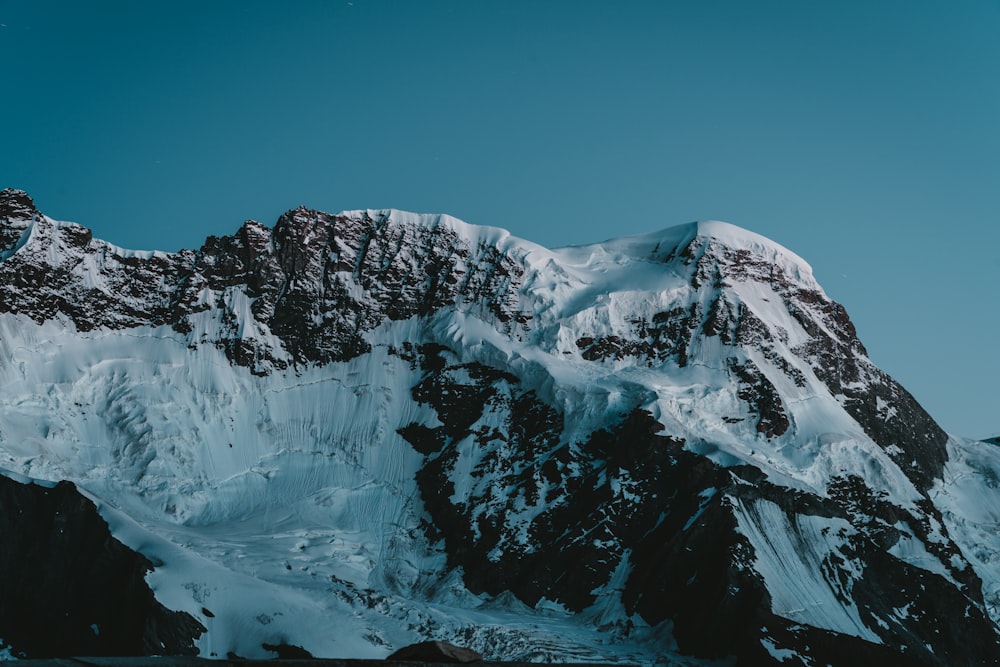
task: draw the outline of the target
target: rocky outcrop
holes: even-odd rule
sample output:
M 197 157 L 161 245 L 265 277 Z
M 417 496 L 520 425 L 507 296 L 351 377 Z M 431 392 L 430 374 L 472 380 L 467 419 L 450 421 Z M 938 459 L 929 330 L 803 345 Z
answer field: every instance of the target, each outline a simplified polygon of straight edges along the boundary
M 502 323 L 515 323 L 519 316 L 517 292 L 523 268 L 490 243 L 472 243 L 446 224 L 424 226 L 396 220 L 391 211 L 331 215 L 301 207 L 282 215 L 273 230 L 248 220 L 232 237 L 209 237 L 199 250 L 174 253 L 125 252 L 93 237 L 88 229 L 72 223 L 56 223 L 38 214 L 26 193 L 6 189 L 0 197 L 0 248 L 7 247 L 9 256 L 0 265 L 0 281 L 6 288 L 0 296 L 0 312 L 23 314 L 38 322 L 65 317 L 79 330 L 166 325 L 191 336 L 191 344 L 214 344 L 225 350 L 231 361 L 262 373 L 291 364 L 322 363 L 353 358 L 371 349 L 364 334 L 385 321 L 427 315 L 462 300 L 477 313 Z M 211 321 L 202 325 L 198 315 L 212 310 Z M 11 253 L 19 238 L 24 244 Z
M 634 624 L 671 623 L 681 651 L 713 660 L 736 655 L 740 662 L 771 663 L 768 646 L 832 664 L 873 664 L 880 662 L 932 665 L 968 664 L 1000 658 L 992 623 L 985 614 L 979 578 L 946 533 L 932 504 L 915 511 L 897 506 L 876 494 L 858 477 L 832 479 L 827 497 L 775 485 L 752 466 L 723 467 L 685 449 L 683 440 L 666 434 L 649 413 L 637 410 L 581 443 L 560 442 L 561 417 L 501 370 L 449 363 L 455 356 L 439 348 L 424 348 L 421 359 L 427 375 L 413 390 L 414 399 L 432 405 L 442 425 L 432 429 L 413 424 L 400 431 L 427 459 L 417 479 L 431 518 L 429 537 L 445 540 L 450 565 L 461 568 L 471 590 L 496 596 L 508 590 L 532 607 L 545 598 L 580 613 L 600 608 L 609 595 L 620 592 L 625 615 L 613 617 L 620 633 L 629 634 Z M 853 637 L 774 614 L 775 601 L 760 571 L 788 558 L 820 561 L 829 581 L 819 582 L 818 605 L 838 605 L 844 617 L 855 616 L 859 629 Z M 940 577 L 887 554 L 897 542 L 918 539 L 948 568 Z M 765 555 L 752 537 L 757 530 L 775 540 L 789 539 L 794 549 Z M 798 566 L 782 563 L 790 577 Z M 959 619 L 948 610 L 963 609 Z M 925 630 L 933 617 L 934 632 Z
M 633 359 L 651 366 L 673 361 L 684 368 L 707 340 L 717 340 L 757 431 L 770 437 L 783 435 L 790 426 L 787 411 L 772 381 L 746 355 L 747 351 L 763 358 L 798 387 L 805 387 L 809 380 L 794 360 L 799 358 L 875 442 L 879 444 L 920 490 L 926 491 L 940 475 L 946 460 L 947 435 L 904 388 L 872 364 L 844 307 L 828 298 L 815 283 L 803 281 L 780 264 L 744 248 L 734 249 L 710 237 L 697 236 L 670 252 L 663 261 L 687 277 L 689 287 L 680 303 L 671 309 L 648 314 L 640 312 L 631 317 L 628 335 L 582 336 L 575 342 L 585 359 L 593 361 Z M 781 306 L 806 335 L 805 340 L 790 344 L 788 330 L 765 323 L 739 295 L 743 285 L 761 285 L 781 300 Z
M 10 189 L 0 190 L 0 253 L 7 253 L 12 252 L 15 246 L 29 226 L 31 221 L 35 219 L 40 215 L 31 197 L 25 191 Z
M 144 578 L 154 563 L 115 540 L 92 502 L 80 494 L 72 483 L 61 482 L 52 486 L 18 482 L 0 474 L 0 532 L 3 536 L 0 566 L 0 634 L 14 656 L 45 658 L 90 655 L 121 656 L 160 655 L 197 655 L 194 642 L 206 628 L 188 614 L 169 610 L 157 601 Z
M 443 641 L 426 641 L 404 647 L 389 655 L 386 660 L 395 661 L 464 664 L 478 662 L 484 658 L 478 652 Z

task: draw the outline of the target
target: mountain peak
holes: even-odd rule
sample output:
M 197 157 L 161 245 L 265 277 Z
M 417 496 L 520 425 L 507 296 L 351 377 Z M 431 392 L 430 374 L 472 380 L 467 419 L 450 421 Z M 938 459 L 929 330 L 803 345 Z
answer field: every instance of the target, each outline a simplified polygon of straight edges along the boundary
M 656 264 L 669 264 L 679 258 L 682 265 L 693 267 L 695 284 L 711 283 L 717 278 L 730 278 L 737 282 L 771 283 L 777 281 L 820 293 L 821 289 L 814 277 L 811 266 L 797 254 L 764 236 L 732 224 L 714 220 L 705 220 L 662 229 L 657 231 L 609 239 L 600 243 L 560 248 L 553 250 L 565 262 L 578 267 L 586 267 L 604 274 L 617 273 L 634 260 Z M 662 281 L 658 273 L 653 280 L 654 286 Z
M 795 255 L 791 251 L 767 237 L 740 226 L 728 222 L 710 219 L 695 222 L 691 224 L 696 236 L 712 238 L 730 247 L 745 247 L 768 248 Z
M 11 188 L 0 190 L 0 218 L 19 219 L 29 220 L 39 213 L 31 197 L 23 190 Z
M 780 275 L 786 280 L 807 289 L 823 292 L 814 277 L 812 267 L 797 254 L 771 239 L 736 225 L 716 220 L 707 220 L 689 224 L 689 240 L 677 246 L 681 255 L 696 259 L 700 269 L 706 275 L 716 273 L 735 278 L 741 282 L 748 278 L 761 282 L 772 282 Z
M 0 253 L 4 253 L 16 245 L 35 218 L 40 215 L 31 197 L 23 190 L 9 188 L 0 190 Z
M 736 250 L 749 250 L 754 254 L 770 259 L 783 259 L 783 263 L 789 263 L 797 265 L 811 275 L 812 270 L 808 262 L 792 251 L 767 237 L 739 226 L 726 222 L 715 220 L 704 220 L 692 224 L 696 237 L 714 239 L 724 246 Z

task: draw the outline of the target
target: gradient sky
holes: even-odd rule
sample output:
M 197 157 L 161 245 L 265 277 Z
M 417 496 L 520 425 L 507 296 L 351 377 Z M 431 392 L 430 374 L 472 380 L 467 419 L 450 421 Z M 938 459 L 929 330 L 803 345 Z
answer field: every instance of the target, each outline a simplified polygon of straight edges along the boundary
M 703 219 L 722 219 L 767 235 L 807 259 L 827 292 L 847 307 L 873 360 L 907 387 L 948 431 L 977 438 L 1000 433 L 1000 316 L 996 296 L 1000 254 L 1000 0 L 697 0 L 645 2 L 521 0 L 254 2 L 0 0 L 0 129 L 0 187 L 26 188 L 46 215 L 86 224 L 100 237 L 127 248 L 171 250 L 200 246 L 206 236 L 232 233 L 248 217 L 272 224 L 280 213 L 301 204 L 328 211 L 384 207 L 451 214 L 472 223 L 499 226 L 547 246 L 587 243 Z

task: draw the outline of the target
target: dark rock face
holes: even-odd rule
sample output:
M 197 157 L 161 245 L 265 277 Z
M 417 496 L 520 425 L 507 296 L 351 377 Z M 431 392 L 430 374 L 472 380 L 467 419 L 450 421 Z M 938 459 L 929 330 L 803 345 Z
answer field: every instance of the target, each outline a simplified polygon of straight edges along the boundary
M 196 338 L 191 344 L 213 344 L 225 350 L 231 361 L 261 373 L 293 364 L 324 363 L 353 358 L 371 349 L 363 334 L 385 321 L 430 314 L 459 300 L 475 304 L 479 314 L 503 323 L 518 324 L 517 291 L 523 268 L 489 244 L 474 247 L 447 226 L 427 227 L 397 223 L 389 214 L 336 216 L 300 207 L 281 216 L 273 231 L 251 220 L 230 237 L 210 237 L 198 251 L 122 254 L 93 239 L 88 229 L 72 224 L 55 224 L 38 215 L 26 194 L 6 190 L 0 209 L 0 248 L 11 247 L 31 225 L 32 242 L 0 264 L 0 311 L 27 315 L 38 323 L 66 315 L 81 332 L 104 326 L 118 329 L 149 325 L 168 325 L 183 333 L 194 332 L 196 315 L 217 306 L 222 312 L 208 338 Z M 287 359 L 261 340 L 269 333 L 277 337 L 291 358 Z M 94 275 L 87 281 L 78 267 L 89 264 Z
M 441 663 L 451 663 L 462 664 L 482 661 L 483 656 L 473 650 L 441 641 L 426 641 L 404 647 L 398 650 L 385 659 L 389 661 L 407 661 Z
M 0 253 L 12 250 L 28 226 L 29 221 L 39 215 L 30 196 L 22 190 L 5 189 L 0 192 Z
M 472 247 L 447 226 L 428 228 L 397 224 L 386 213 L 376 218 L 365 212 L 357 217 L 336 216 L 300 208 L 282 215 L 275 227 L 268 251 L 263 229 L 256 225 L 252 232 L 219 240 L 202 248 L 193 274 L 203 277 L 211 289 L 220 290 L 246 285 L 248 297 L 254 298 L 253 315 L 281 339 L 297 363 L 321 363 L 352 358 L 370 349 L 362 334 L 385 321 L 430 314 L 461 299 L 480 304 L 484 312 L 504 322 L 514 318 L 517 282 L 523 270 L 491 246 Z M 246 252 L 252 235 L 255 251 L 253 263 L 243 262 L 226 270 L 202 270 L 203 266 L 219 267 Z
M 39 658 L 87 655 L 126 656 L 153 655 L 197 655 L 193 642 L 206 629 L 187 613 L 171 611 L 156 601 L 144 578 L 154 565 L 113 538 L 92 502 L 80 495 L 71 483 L 63 481 L 51 488 L 32 484 L 22 484 L 0 475 L 0 532 L 3 536 L 3 547 L 0 551 L 0 634 L 16 655 Z
M 276 653 L 279 660 L 303 660 L 314 659 L 314 657 L 310 652 L 299 646 L 285 643 L 279 644 L 271 644 L 265 643 L 261 646 L 266 650 Z
M 424 380 L 412 390 L 415 399 L 433 406 L 442 425 L 431 429 L 414 424 L 400 431 L 427 459 L 417 478 L 433 524 L 427 525 L 431 539 L 444 539 L 451 567 L 462 567 L 471 590 L 497 595 L 509 590 L 530 606 L 545 598 L 581 612 L 600 602 L 619 567 L 627 573 L 620 594 L 626 612 L 652 625 L 670 621 L 681 651 L 708 659 L 735 656 L 756 665 L 774 662 L 762 642 L 835 664 L 968 664 L 1000 658 L 992 625 L 984 611 L 980 582 L 945 530 L 943 542 L 931 534 L 943 530 L 939 514 L 928 501 L 917 513 L 889 503 L 856 477 L 833 479 L 826 498 L 774 485 L 751 466 L 724 468 L 684 448 L 683 440 L 660 434 L 663 428 L 648 413 L 638 410 L 581 443 L 563 443 L 561 416 L 501 370 L 450 363 L 448 350 L 423 349 Z M 769 591 L 754 567 L 758 553 L 741 531 L 739 516 L 761 522 L 761 530 L 805 531 L 795 553 L 812 554 L 806 527 L 812 522 L 830 520 L 854 528 L 837 536 L 824 559 L 842 603 L 857 608 L 862 621 L 884 645 L 790 621 L 773 613 Z M 960 587 L 889 555 L 886 550 L 906 535 L 914 536 L 933 550 Z M 504 416 L 501 430 L 487 430 L 476 424 L 488 414 L 494 424 L 498 413 Z M 765 514 L 778 516 L 784 526 L 766 523 Z M 940 619 L 931 637 L 926 630 L 931 619 Z M 630 621 L 618 629 L 627 636 Z M 948 611 L 962 608 L 961 619 Z
M 697 339 L 716 338 L 730 350 L 727 364 L 740 388 L 738 396 L 746 402 L 759 432 L 771 436 L 781 435 L 790 427 L 785 407 L 770 381 L 740 356 L 740 350 L 758 350 L 800 387 L 807 385 L 805 375 L 776 350 L 776 341 L 787 343 L 787 332 L 773 331 L 742 303 L 737 303 L 726 289 L 739 282 L 755 282 L 768 285 L 783 299 L 783 306 L 810 337 L 791 351 L 809 364 L 813 373 L 842 403 L 845 409 L 903 470 L 919 489 L 926 492 L 941 475 L 947 457 L 945 449 L 947 435 L 906 390 L 867 359 L 867 354 L 844 307 L 817 290 L 803 288 L 778 266 L 758 259 L 748 251 L 729 248 L 712 239 L 698 237 L 663 260 L 686 270 L 691 287 L 690 306 L 634 318 L 631 336 L 581 337 L 576 341 L 585 359 L 596 361 L 634 357 L 651 365 L 671 359 L 685 367 Z
M 775 387 L 753 362 L 749 360 L 742 364 L 730 361 L 730 370 L 739 381 L 737 396 L 748 404 L 751 415 L 756 419 L 756 430 L 770 437 L 780 436 L 788 430 L 790 422 L 779 394 Z

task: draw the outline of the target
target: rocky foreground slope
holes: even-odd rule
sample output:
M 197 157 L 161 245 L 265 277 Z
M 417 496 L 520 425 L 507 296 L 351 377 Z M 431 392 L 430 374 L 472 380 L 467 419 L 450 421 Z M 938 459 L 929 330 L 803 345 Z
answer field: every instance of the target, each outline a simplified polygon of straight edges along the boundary
M 208 656 L 268 657 L 276 646 L 297 646 L 319 657 L 379 657 L 418 639 L 444 639 L 471 646 L 490 658 L 700 664 L 736 657 L 739 663 L 980 664 L 998 660 L 1000 457 L 995 446 L 948 437 L 902 387 L 871 363 L 843 307 L 827 298 L 805 261 L 767 239 L 725 223 L 697 223 L 589 246 L 549 250 L 495 229 L 396 211 L 326 213 L 300 208 L 282 215 L 273 229 L 248 221 L 232 237 L 210 237 L 200 249 L 175 253 L 127 251 L 93 238 L 87 228 L 46 218 L 23 191 L 0 192 L 0 464 L 17 479 L 72 480 L 92 498 L 114 537 L 141 554 L 130 568 L 145 575 L 165 637 Z M 10 614 L 20 597 L 0 593 L 0 635 L 13 655 L 35 651 Z M 77 572 L 49 553 L 48 572 Z M 0 558 L 20 563 L 26 556 L 5 544 Z M 47 524 L 39 519 L 10 529 L 29 533 Z

